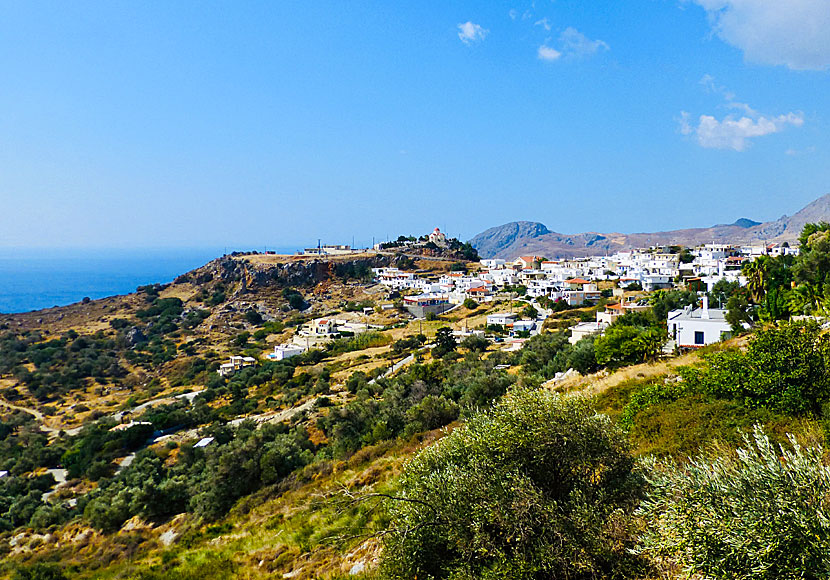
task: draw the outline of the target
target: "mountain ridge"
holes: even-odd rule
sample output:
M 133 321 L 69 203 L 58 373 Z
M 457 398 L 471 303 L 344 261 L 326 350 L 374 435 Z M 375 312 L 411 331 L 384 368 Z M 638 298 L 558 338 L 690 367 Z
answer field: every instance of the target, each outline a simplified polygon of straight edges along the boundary
M 654 232 L 624 233 L 617 232 L 605 233 L 592 231 L 573 234 L 564 234 L 552 231 L 540 222 L 524 221 L 512 222 L 490 228 L 474 236 L 470 241 L 482 258 L 513 258 L 520 255 L 542 255 L 550 259 L 577 257 L 612 253 L 623 250 L 654 245 L 676 245 L 691 246 L 707 243 L 747 243 L 796 242 L 804 224 L 830 220 L 830 194 L 825 194 L 790 216 L 785 215 L 775 221 L 759 222 L 743 217 L 730 224 L 720 224 L 709 227 L 693 228 Z

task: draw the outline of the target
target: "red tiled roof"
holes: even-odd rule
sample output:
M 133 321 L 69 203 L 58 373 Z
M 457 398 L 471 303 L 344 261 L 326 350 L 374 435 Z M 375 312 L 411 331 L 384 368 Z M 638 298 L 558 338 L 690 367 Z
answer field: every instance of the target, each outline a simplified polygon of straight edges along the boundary
M 573 279 L 569 279 L 564 281 L 564 283 L 571 284 L 589 284 L 590 282 L 586 280 L 579 278 L 575 278 Z

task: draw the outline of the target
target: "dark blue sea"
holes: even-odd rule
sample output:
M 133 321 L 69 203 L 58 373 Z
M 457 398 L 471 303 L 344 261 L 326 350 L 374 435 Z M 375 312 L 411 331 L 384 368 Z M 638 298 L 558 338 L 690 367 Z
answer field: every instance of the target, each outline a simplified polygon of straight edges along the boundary
M 224 254 L 224 249 L 175 249 L 129 250 L 9 249 L 0 249 L 0 313 L 15 313 L 71 304 L 80 301 L 85 297 L 92 299 L 134 292 L 139 285 L 171 282 L 176 276 L 203 265 Z M 280 253 L 292 253 L 297 248 L 275 248 Z

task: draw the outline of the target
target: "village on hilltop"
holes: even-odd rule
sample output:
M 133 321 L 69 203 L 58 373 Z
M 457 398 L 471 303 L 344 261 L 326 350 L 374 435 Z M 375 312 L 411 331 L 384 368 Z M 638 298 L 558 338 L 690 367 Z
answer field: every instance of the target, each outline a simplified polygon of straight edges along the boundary
M 568 328 L 570 344 L 575 344 L 585 337 L 600 336 L 623 314 L 650 309 L 648 294 L 661 290 L 680 288 L 697 292 L 702 296 L 697 305 L 669 311 L 666 320 L 668 331 L 664 350 L 697 348 L 723 340 L 732 334 L 723 300 L 710 304 L 708 295 L 720 281 L 747 285 L 742 267 L 760 256 L 798 255 L 798 249 L 785 244 L 756 245 L 705 244 L 691 249 L 675 246 L 656 246 L 617 252 L 613 255 L 549 260 L 541 256 L 518 256 L 512 261 L 501 259 L 481 259 L 475 268 L 462 267 L 439 274 L 395 267 L 372 268 L 373 282 L 387 288 L 413 319 L 433 319 L 465 304 L 488 305 L 505 304 L 505 310 L 491 309 L 482 328 L 454 330 L 457 338 L 478 334 L 502 343 L 506 349 L 518 350 L 529 337 L 540 333 L 548 317 L 563 308 L 604 305 L 596 310 L 595 319 L 582 321 Z M 382 329 L 381 325 L 327 316 L 304 323 L 289 342 L 277 345 L 267 359 L 283 360 L 326 345 L 337 338 Z M 437 228 L 420 238 L 401 236 L 394 241 L 375 244 L 374 251 L 392 251 L 403 253 L 427 248 L 441 250 L 457 243 Z M 320 246 L 303 251 L 303 255 L 342 255 L 356 252 L 350 246 Z M 256 363 L 252 358 L 234 357 L 218 371 L 227 374 Z M 393 304 L 382 304 L 377 309 L 393 309 Z M 363 315 L 371 315 L 375 309 L 366 307 Z

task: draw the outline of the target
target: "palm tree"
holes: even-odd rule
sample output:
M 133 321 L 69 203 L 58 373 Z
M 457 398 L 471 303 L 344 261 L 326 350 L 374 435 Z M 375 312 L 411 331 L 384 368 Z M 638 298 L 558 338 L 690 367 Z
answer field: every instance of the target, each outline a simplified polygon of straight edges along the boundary
M 743 272 L 747 279 L 747 290 L 749 291 L 750 297 L 753 303 L 758 304 L 764 299 L 769 285 L 769 267 L 765 258 L 759 258 L 743 266 Z
M 808 314 L 816 310 L 819 305 L 819 297 L 815 291 L 815 286 L 808 284 L 801 284 L 795 288 L 789 293 L 788 306 L 790 311 L 795 314 Z

